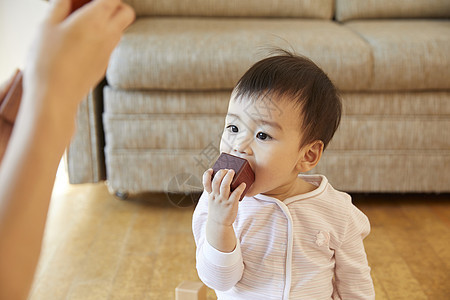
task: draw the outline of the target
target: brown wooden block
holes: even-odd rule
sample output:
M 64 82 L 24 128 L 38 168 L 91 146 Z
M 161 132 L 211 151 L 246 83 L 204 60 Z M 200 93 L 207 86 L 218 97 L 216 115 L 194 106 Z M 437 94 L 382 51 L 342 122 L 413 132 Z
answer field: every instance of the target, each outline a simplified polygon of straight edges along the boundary
M 224 169 L 233 169 L 235 172 L 235 174 L 231 184 L 231 191 L 234 191 L 242 182 L 246 182 L 246 187 L 244 191 L 241 196 L 239 201 L 241 201 L 253 183 L 255 179 L 255 175 L 247 160 L 242 158 L 225 153 L 221 153 L 221 154 L 215 163 L 213 167 L 213 177 L 219 170 Z
M 176 287 L 176 300 L 206 300 L 206 286 L 201 282 L 188 281 L 184 281 Z
M 91 1 L 92 0 L 72 0 L 71 3 L 71 13 L 73 12 L 87 3 Z

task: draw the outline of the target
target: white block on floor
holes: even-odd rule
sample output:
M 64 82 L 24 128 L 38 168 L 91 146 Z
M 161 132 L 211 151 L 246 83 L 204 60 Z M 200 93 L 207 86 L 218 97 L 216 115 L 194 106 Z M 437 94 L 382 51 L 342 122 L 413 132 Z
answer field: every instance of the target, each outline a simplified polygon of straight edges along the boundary
M 176 295 L 176 300 L 206 300 L 206 287 L 202 282 L 196 281 L 184 281 L 177 286 L 175 291 Z

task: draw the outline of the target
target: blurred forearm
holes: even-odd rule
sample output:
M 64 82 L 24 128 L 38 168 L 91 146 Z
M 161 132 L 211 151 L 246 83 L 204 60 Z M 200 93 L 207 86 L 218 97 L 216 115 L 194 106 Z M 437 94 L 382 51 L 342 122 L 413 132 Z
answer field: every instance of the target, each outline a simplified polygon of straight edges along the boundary
M 47 113 L 32 113 L 24 106 L 20 111 L 6 152 L 0 170 L 0 228 L 0 299 L 26 299 L 32 281 L 35 268 L 39 258 L 43 233 L 56 172 L 66 144 L 72 134 L 73 128 L 65 128 Z M 33 101 L 40 100 L 33 97 Z M 22 99 L 26 102 L 31 99 Z M 2 285 L 8 285 L 7 289 Z

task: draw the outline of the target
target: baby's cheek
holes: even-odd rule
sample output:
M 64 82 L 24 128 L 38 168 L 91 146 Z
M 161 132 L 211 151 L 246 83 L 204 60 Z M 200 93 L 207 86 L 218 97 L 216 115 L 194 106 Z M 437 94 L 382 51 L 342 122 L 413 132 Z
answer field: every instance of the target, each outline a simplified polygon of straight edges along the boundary
M 261 169 L 257 167 L 252 170 L 255 172 L 255 180 L 248 192 L 247 195 L 254 195 L 265 192 L 265 188 L 266 189 L 268 184 L 267 175 Z
M 220 150 L 221 154 L 223 152 L 230 154 L 231 154 L 231 145 L 228 141 L 227 139 L 227 135 L 225 132 L 222 136 L 220 143 Z

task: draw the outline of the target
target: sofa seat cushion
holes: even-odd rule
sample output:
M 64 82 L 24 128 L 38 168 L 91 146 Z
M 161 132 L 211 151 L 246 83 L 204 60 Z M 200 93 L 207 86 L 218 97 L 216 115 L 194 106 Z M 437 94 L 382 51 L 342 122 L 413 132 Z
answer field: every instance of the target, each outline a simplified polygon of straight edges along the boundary
M 341 125 L 314 172 L 325 174 L 336 188 L 352 192 L 450 192 L 448 184 L 450 173 L 446 171 L 450 162 L 450 92 L 365 93 L 343 93 L 342 100 L 344 107 Z M 103 116 L 106 144 L 105 152 L 108 181 L 112 189 L 132 192 L 153 191 L 171 191 L 173 183 L 189 179 L 190 185 L 175 187 L 177 192 L 191 192 L 190 188 L 201 188 L 201 174 L 211 166 L 219 154 L 219 144 L 224 122 L 230 91 L 207 92 L 127 91 L 106 87 L 104 91 L 104 104 L 105 112 Z
M 348 151 L 330 150 L 325 152 L 323 157 L 317 166 L 312 172 L 326 175 L 332 185 L 341 191 L 353 192 L 449 192 L 450 173 L 447 166 L 450 165 L 450 152 L 444 150 L 431 152 L 427 151 L 378 151 L 374 150 L 362 151 Z M 133 193 L 139 193 L 143 191 L 189 193 L 202 191 L 201 177 L 204 171 L 213 164 L 214 160 L 201 160 L 203 156 L 200 150 L 168 150 L 142 149 L 140 150 L 112 150 L 106 152 L 106 161 L 109 186 L 114 190 L 121 190 Z
M 221 137 L 230 93 L 226 92 L 207 93 L 191 92 L 129 92 L 105 87 L 105 112 L 103 118 L 107 148 L 112 149 L 185 149 L 205 149 L 211 144 L 217 144 Z M 429 150 L 450 149 L 450 130 L 440 130 L 450 127 L 450 92 L 430 92 L 426 93 L 379 93 L 375 94 L 355 93 L 343 93 L 343 102 L 344 112 L 340 126 L 329 146 L 329 150 L 409 150 L 414 149 Z M 190 107 L 186 108 L 185 102 L 191 103 Z
M 209 0 L 191 0 L 187 1 L 169 0 L 124 0 L 135 9 L 137 16 L 204 16 L 208 17 L 217 16 L 238 17 L 236 16 L 249 17 L 291 17 L 314 18 L 329 19 L 333 16 L 334 0 L 279 0 L 275 1 L 271 0 L 229 0 L 225 1 Z
M 108 114 L 176 114 L 226 114 L 230 97 L 232 91 L 184 92 L 162 91 L 132 91 L 115 89 L 105 85 L 104 92 L 104 111 Z M 375 115 L 438 116 L 450 117 L 450 90 L 441 92 L 385 93 L 373 93 L 369 92 L 359 93 L 342 93 L 343 115 L 363 115 L 371 116 Z
M 321 160 L 313 172 L 326 175 L 332 185 L 338 189 L 350 192 L 399 192 L 397 193 L 414 192 L 449 192 L 450 173 L 447 167 L 450 163 L 450 151 L 446 150 L 433 151 L 415 150 L 380 151 L 372 150 L 365 151 L 355 150 L 331 150 L 325 152 Z
M 116 115 L 104 114 L 105 136 L 108 148 L 119 149 L 196 149 L 200 150 L 206 148 L 211 144 L 216 144 L 220 141 L 224 124 L 225 114 L 207 115 L 177 115 L 163 114 L 157 115 L 153 114 L 147 115 L 142 114 L 132 115 Z M 358 116 L 343 116 L 341 124 L 334 138 L 329 146 L 329 150 L 408 150 L 412 149 L 431 150 L 450 149 L 450 131 L 440 129 L 450 128 L 450 121 L 449 117 L 429 116 L 420 117 L 416 116 Z
M 146 114 L 126 115 L 122 114 L 116 115 L 104 114 L 105 138 L 108 148 L 119 149 L 199 149 L 199 151 L 207 147 L 212 143 L 216 144 L 220 141 L 224 125 L 225 114 L 217 114 L 213 115 L 201 114 L 186 115 L 180 114 Z
M 274 47 L 289 49 L 293 48 L 297 54 L 301 54 L 311 58 L 326 71 L 341 90 L 365 90 L 369 86 L 372 72 L 371 50 L 369 44 L 349 29 L 335 22 L 319 20 L 271 19 L 193 18 L 140 18 L 127 30 L 118 46 L 112 54 L 107 73 L 108 84 L 116 88 L 127 89 L 185 90 L 231 90 L 237 81 L 252 64 L 268 55 Z
M 219 114 L 226 113 L 231 94 L 231 90 L 227 91 L 189 92 L 159 91 L 134 91 L 115 89 L 109 86 L 105 86 L 103 91 L 104 93 L 104 112 L 111 115 L 118 114 L 130 115 L 139 114 L 178 114 L 182 115 L 189 114 Z
M 358 34 L 370 44 L 373 52 L 373 76 L 370 90 L 381 91 L 441 90 L 450 89 L 450 22 L 443 20 L 378 20 L 376 21 L 359 21 L 349 22 L 345 26 Z

